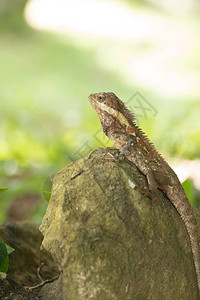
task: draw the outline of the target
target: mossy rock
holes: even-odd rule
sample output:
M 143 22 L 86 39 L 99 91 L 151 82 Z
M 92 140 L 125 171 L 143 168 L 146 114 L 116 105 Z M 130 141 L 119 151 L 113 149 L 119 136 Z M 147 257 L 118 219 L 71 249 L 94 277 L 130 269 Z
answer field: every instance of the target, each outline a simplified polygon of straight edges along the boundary
M 82 300 L 95 299 L 99 300 L 124 299 L 177 299 L 199 299 L 197 281 L 189 237 L 184 224 L 176 210 L 164 194 L 160 192 L 157 200 L 153 204 L 148 197 L 141 199 L 142 195 L 137 190 L 135 186 L 143 187 L 147 185 L 146 179 L 133 164 L 126 160 L 119 162 L 113 160 L 114 150 L 105 149 L 93 152 L 84 158 L 72 163 L 57 174 L 54 179 L 51 198 L 40 229 L 44 236 L 43 245 L 52 255 L 63 274 L 62 285 L 64 299 L 73 300 Z

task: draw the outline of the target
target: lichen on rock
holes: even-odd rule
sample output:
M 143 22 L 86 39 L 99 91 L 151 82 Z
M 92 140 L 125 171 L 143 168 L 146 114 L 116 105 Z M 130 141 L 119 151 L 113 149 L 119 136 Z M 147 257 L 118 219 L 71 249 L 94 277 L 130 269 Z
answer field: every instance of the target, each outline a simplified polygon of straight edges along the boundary
M 157 201 L 152 204 L 151 200 L 146 197 L 141 200 L 142 196 L 134 186 L 146 186 L 146 179 L 133 164 L 126 159 L 120 162 L 115 162 L 112 158 L 112 154 L 116 151 L 106 149 L 92 152 L 86 157 L 74 162 L 56 174 L 53 185 L 51 198 L 40 229 L 44 236 L 43 245 L 45 249 L 51 253 L 62 273 L 62 287 L 64 299 L 73 300 L 85 300 L 92 299 L 103 300 L 120 299 L 198 299 L 198 290 L 194 265 L 189 239 L 184 224 L 176 211 L 164 194 L 160 192 Z

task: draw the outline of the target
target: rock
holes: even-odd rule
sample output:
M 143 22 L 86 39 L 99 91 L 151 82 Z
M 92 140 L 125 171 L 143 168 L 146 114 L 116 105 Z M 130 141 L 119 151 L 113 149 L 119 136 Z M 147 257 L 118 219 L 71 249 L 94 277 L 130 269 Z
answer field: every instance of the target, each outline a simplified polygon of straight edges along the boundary
M 52 257 L 45 251 L 40 251 L 40 246 L 43 238 L 38 229 L 38 225 L 27 222 L 8 222 L 0 225 L 0 235 L 6 243 L 16 250 L 9 255 L 9 263 L 8 276 L 1 272 L 0 283 L 0 299 L 7 299 L 11 300 L 20 299 L 38 299 L 39 292 L 41 288 L 34 290 L 34 293 L 29 293 L 22 287 L 34 286 L 41 282 L 41 281 L 37 273 L 37 268 L 41 265 L 41 271 L 40 273 L 43 279 L 52 278 L 58 273 L 58 269 L 56 267 Z M 40 299 L 49 300 L 48 295 L 48 290 L 46 287 L 46 293 L 44 298 L 40 297 Z M 52 293 L 52 287 L 50 293 Z M 56 294 L 58 291 L 56 288 Z
M 176 210 L 161 191 L 158 200 L 152 204 L 151 200 L 147 198 L 141 199 L 142 195 L 134 188 L 136 186 L 146 186 L 146 179 L 133 164 L 126 160 L 117 163 L 113 161 L 112 154 L 116 151 L 106 149 L 93 152 L 84 158 L 72 163 L 57 174 L 54 179 L 51 198 L 40 228 L 44 236 L 43 245 L 46 250 L 51 253 L 62 273 L 62 285 L 63 299 L 72 300 L 82 300 L 95 299 L 99 300 L 124 299 L 199 299 L 197 281 L 189 238 L 184 224 Z
M 4 273 L 0 273 L 0 299 L 3 300 L 39 300 L 39 299 L 35 294 L 31 294 L 27 292 L 21 287 L 13 280 L 7 275 Z
M 67 297 L 63 297 L 62 294 L 62 275 L 60 275 L 59 279 L 54 281 L 54 282 L 46 284 L 40 291 L 38 294 L 40 300 L 68 300 Z

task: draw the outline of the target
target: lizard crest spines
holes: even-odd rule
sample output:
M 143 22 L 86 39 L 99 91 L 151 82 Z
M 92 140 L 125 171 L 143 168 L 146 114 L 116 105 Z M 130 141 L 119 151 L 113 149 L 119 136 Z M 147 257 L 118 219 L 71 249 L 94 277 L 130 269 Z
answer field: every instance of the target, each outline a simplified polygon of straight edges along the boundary
M 137 131 L 137 133 L 135 134 L 139 136 L 141 145 L 145 145 L 146 148 L 151 155 L 152 157 L 160 159 L 164 161 L 163 157 L 162 156 L 157 150 L 154 145 L 144 133 L 134 122 L 134 126 Z

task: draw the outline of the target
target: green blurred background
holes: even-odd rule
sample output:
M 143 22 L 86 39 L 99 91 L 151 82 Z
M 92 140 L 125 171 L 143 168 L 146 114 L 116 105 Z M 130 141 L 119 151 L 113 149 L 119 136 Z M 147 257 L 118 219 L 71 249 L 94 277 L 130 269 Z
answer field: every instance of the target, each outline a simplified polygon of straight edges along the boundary
M 196 1 L 188 0 L 172 2 L 173 1 L 107 1 L 87 0 L 61 1 L 34 0 L 30 1 L 18 0 L 1 0 L 0 5 L 0 188 L 9 188 L 0 195 L 0 221 L 30 219 L 40 222 L 45 211 L 50 191 L 52 175 L 72 161 L 78 159 L 97 147 L 112 145 L 103 137 L 97 115 L 91 107 L 87 98 L 90 93 L 104 91 L 113 91 L 135 112 L 139 124 L 154 143 L 158 149 L 177 171 L 179 176 L 185 181 L 184 186 L 192 203 L 199 207 L 200 171 L 199 153 L 200 149 L 200 126 L 199 117 L 200 107 L 199 94 L 200 78 L 199 74 L 200 62 L 200 22 L 199 18 L 200 4 Z

